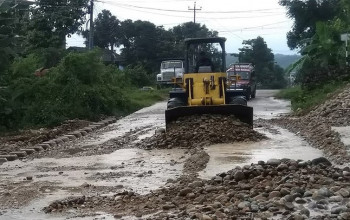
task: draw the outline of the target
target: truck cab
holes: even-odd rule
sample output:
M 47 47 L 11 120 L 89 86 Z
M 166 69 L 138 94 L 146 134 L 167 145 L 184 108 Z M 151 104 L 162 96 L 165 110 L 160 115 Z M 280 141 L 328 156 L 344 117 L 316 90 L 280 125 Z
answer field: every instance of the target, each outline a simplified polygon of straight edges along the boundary
M 255 98 L 256 94 L 256 79 L 254 67 L 252 64 L 248 63 L 237 63 L 239 64 L 234 64 L 230 66 L 230 67 L 227 71 L 228 86 L 228 90 L 232 93 L 235 93 L 236 95 L 240 95 L 244 96 L 248 101 L 251 98 Z
M 160 67 L 160 72 L 161 73 L 157 74 L 157 83 L 160 84 L 172 84 L 174 78 L 180 78 L 182 79 L 185 71 L 184 66 L 184 62 L 181 60 L 164 60 L 166 61 L 162 61 Z

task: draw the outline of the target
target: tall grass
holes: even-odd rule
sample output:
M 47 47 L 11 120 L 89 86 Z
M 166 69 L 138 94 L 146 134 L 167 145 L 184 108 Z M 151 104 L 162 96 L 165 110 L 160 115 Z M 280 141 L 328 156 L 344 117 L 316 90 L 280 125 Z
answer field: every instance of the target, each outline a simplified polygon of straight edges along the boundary
M 150 106 L 156 102 L 165 100 L 168 96 L 169 91 L 170 89 L 153 90 L 147 91 L 141 91 L 140 89 L 134 88 L 136 89 L 129 89 L 126 95 L 130 101 L 129 110 L 131 112 L 136 111 L 144 107 L 146 107 Z
M 331 95 L 336 93 L 343 89 L 348 82 L 342 81 L 330 81 L 330 82 L 319 87 L 315 89 L 309 90 L 303 89 L 299 86 L 294 87 L 285 89 L 280 91 L 276 96 L 278 98 L 287 99 L 291 100 L 292 110 L 301 113 L 305 113 L 309 111 L 314 107 L 322 103 L 330 97 Z

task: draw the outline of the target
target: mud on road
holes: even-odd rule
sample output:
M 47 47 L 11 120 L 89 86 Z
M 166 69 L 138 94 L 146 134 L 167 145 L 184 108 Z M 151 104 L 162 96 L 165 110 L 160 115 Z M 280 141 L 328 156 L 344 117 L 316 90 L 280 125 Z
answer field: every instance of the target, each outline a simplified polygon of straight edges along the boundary
M 269 123 L 266 119 L 276 118 L 290 111 L 289 102 L 272 98 L 274 91 L 258 91 L 257 98 L 250 101 L 249 105 L 254 107 L 255 130 L 256 134 L 253 139 L 245 138 L 239 141 L 225 141 L 217 143 L 197 141 L 194 146 L 190 148 L 181 146 L 181 142 L 177 143 L 179 146 L 152 148 L 150 144 L 155 143 L 154 134 L 161 131 L 164 126 L 164 111 L 167 103 L 163 102 L 141 110 L 114 123 L 78 139 L 53 147 L 46 151 L 34 154 L 24 159 L 5 163 L 0 166 L 0 219 L 86 219 L 123 217 L 123 219 L 130 219 L 147 218 L 147 214 L 155 214 L 151 212 L 140 213 L 135 211 L 131 208 L 122 213 L 111 212 L 111 203 L 118 205 L 116 201 L 122 197 L 128 200 L 144 196 L 159 195 L 159 190 L 167 186 L 177 186 L 183 182 L 209 181 L 202 184 L 213 184 L 210 180 L 214 175 L 214 183 L 219 184 L 221 177 L 216 181 L 216 174 L 225 173 L 237 166 L 243 167 L 259 161 L 266 161 L 271 158 L 289 158 L 294 161 L 303 160 L 311 160 L 324 155 L 321 151 L 311 147 L 305 140 L 275 124 Z M 166 203 L 170 206 L 160 210 L 161 212 L 174 209 L 173 205 Z M 198 218 L 206 219 L 202 215 L 208 215 L 202 210 Z M 209 216 L 213 217 L 213 213 L 208 213 Z

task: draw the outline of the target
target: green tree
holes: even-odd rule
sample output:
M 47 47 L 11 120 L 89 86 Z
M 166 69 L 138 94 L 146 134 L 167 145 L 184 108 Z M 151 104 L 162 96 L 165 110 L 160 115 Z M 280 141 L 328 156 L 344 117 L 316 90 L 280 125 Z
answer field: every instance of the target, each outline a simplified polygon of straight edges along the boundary
M 125 21 L 121 22 L 121 26 L 122 34 L 121 42 L 125 48 L 122 48 L 122 55 L 125 59 L 126 65 L 132 65 L 139 64 L 144 65 L 149 72 L 155 71 L 155 65 L 157 58 L 157 46 L 159 42 L 157 32 L 158 34 L 157 28 L 152 22 L 138 20 L 134 22 L 130 20 Z
M 108 49 L 112 51 L 114 51 L 114 47 L 118 47 L 120 43 L 121 34 L 120 29 L 120 22 L 117 18 L 116 16 L 112 15 L 110 11 L 108 10 L 103 10 L 101 13 L 100 12 L 94 22 L 94 45 L 99 47 L 101 48 Z M 87 39 L 85 43 L 86 44 L 88 44 L 89 35 L 89 31 L 87 30 L 82 33 L 85 39 Z
M 332 80 L 343 81 L 349 78 L 348 73 L 348 69 L 345 65 L 345 43 L 340 40 L 340 34 L 345 33 L 350 31 L 350 2 L 346 0 L 339 1 L 341 9 L 336 15 L 334 19 L 327 21 L 320 21 L 316 22 L 314 35 L 312 37 L 304 39 L 300 51 L 303 56 L 300 60 L 290 67 L 288 71 L 297 70 L 297 82 L 300 83 L 303 89 L 309 90 L 315 89 Z
M 23 49 L 22 45 L 24 33 L 24 24 L 29 21 L 29 16 L 28 12 L 31 2 L 22 1 L 18 1 L 17 3 L 13 0 L 5 0 L 0 6 L 0 82 L 2 76 L 7 70 L 13 59 L 17 54 L 20 54 Z
M 292 30 L 287 33 L 288 46 L 292 49 L 301 48 L 306 45 L 304 40 L 310 38 L 315 34 L 316 30 L 316 23 L 320 21 L 328 21 L 334 18 L 339 14 L 342 9 L 340 2 L 342 0 L 280 0 L 279 4 L 287 8 L 287 13 L 290 18 L 294 19 L 294 24 Z
M 199 38 L 210 37 L 214 37 L 218 36 L 218 32 L 216 31 L 211 31 L 204 25 L 199 24 L 199 23 L 188 22 L 177 26 L 173 27 L 170 31 L 174 34 L 176 42 L 181 42 L 186 38 Z
M 76 33 L 85 22 L 85 16 L 88 11 L 88 0 L 77 0 L 73 1 L 63 0 L 37 0 L 36 3 L 37 7 L 32 8 L 32 14 L 31 19 L 27 28 L 28 35 L 27 38 L 27 45 L 29 50 L 35 50 L 39 48 L 47 48 L 51 47 L 58 48 L 65 48 L 65 42 L 66 36 Z
M 303 56 L 291 69 L 295 68 L 300 69 L 297 75 L 297 82 L 301 84 L 304 89 L 313 89 L 331 80 L 343 80 L 347 72 L 345 69 L 345 52 L 344 43 L 340 41 L 339 35 L 341 34 L 344 27 L 343 23 L 338 18 L 330 22 L 318 22 L 316 26 L 316 32 L 313 37 L 307 40 L 307 45 L 302 48 L 301 52 Z
M 210 30 L 204 25 L 199 24 L 199 23 L 188 22 L 176 26 L 169 30 L 174 35 L 177 54 L 181 54 L 183 55 L 184 48 L 184 44 L 183 43 L 186 38 L 200 38 L 211 37 L 215 37 L 219 36 L 217 31 Z M 208 50 L 210 50 L 209 47 Z
M 15 55 L 14 54 L 14 50 L 12 49 L 14 45 L 14 40 L 13 25 L 14 21 L 12 16 L 11 15 L 11 2 L 13 1 L 6 1 L 0 5 L 0 83 L 4 73 L 7 69 L 9 65 L 11 60 L 11 56 Z
M 185 38 L 198 37 L 212 37 L 217 36 L 217 31 L 209 31 L 205 25 L 197 24 L 190 22 L 176 26 L 169 30 L 166 30 L 162 27 L 156 26 L 150 22 L 142 21 L 137 21 L 133 22 L 130 20 L 121 21 L 121 33 L 122 31 L 121 43 L 124 47 L 122 50 L 122 55 L 125 59 L 127 64 L 130 65 L 140 64 L 145 65 L 147 70 L 153 72 L 158 71 L 159 65 L 159 61 L 166 58 L 172 58 L 183 57 L 184 53 L 184 46 L 183 42 Z
M 283 69 L 277 65 L 275 65 L 274 56 L 271 50 L 267 45 L 263 38 L 259 36 L 255 39 L 247 40 L 243 41 L 244 47 L 239 49 L 239 62 L 246 63 L 252 63 L 255 67 L 257 82 L 261 84 L 262 87 L 267 88 L 280 88 L 285 86 L 286 82 L 283 76 Z

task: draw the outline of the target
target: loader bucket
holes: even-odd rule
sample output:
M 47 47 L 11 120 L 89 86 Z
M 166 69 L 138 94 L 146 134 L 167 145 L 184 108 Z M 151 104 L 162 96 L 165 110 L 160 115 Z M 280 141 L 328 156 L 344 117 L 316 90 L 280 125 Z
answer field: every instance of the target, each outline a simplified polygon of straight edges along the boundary
M 253 108 L 248 106 L 229 104 L 231 105 L 222 105 L 200 106 L 186 106 L 178 107 L 166 110 L 165 113 L 166 127 L 168 127 L 169 123 L 173 121 L 175 121 L 179 118 L 185 116 L 197 115 L 210 114 L 229 115 L 233 115 L 237 118 L 242 122 L 246 123 L 253 127 Z

